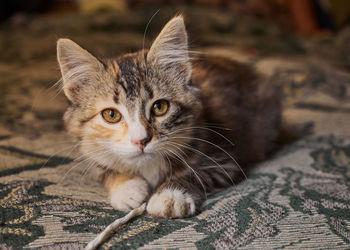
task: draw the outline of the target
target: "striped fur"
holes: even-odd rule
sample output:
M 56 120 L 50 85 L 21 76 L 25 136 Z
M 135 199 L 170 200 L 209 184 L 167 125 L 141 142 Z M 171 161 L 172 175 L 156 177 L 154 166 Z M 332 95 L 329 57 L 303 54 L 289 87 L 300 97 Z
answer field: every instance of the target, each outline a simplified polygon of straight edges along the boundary
M 63 81 L 63 89 L 70 103 L 64 117 L 68 131 L 80 140 L 82 153 L 91 161 L 105 170 L 104 179 L 112 204 L 116 209 L 129 210 L 148 200 L 147 210 L 152 216 L 174 218 L 190 216 L 197 211 L 208 193 L 214 192 L 238 182 L 248 167 L 264 159 L 272 150 L 279 131 L 280 115 L 279 93 L 264 80 L 248 67 L 226 59 L 201 55 L 191 59 L 188 51 L 187 36 L 182 16 L 176 16 L 165 26 L 149 50 L 124 55 L 116 58 L 99 60 L 73 42 L 67 39 L 59 39 L 57 48 Z M 101 111 L 107 108 L 117 109 L 122 115 L 122 120 L 115 124 L 106 124 L 101 115 Z M 157 117 L 150 111 L 154 102 L 163 98 L 169 102 L 169 109 L 165 115 Z M 150 138 L 143 150 L 131 143 L 134 139 Z

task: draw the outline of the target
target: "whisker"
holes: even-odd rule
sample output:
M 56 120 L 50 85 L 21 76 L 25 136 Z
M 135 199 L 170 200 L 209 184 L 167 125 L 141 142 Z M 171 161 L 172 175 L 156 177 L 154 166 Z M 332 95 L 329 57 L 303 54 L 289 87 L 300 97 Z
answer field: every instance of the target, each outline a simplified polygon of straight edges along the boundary
M 92 167 L 95 167 L 97 164 L 95 162 L 91 161 L 87 166 L 85 170 L 83 172 L 81 178 L 80 176 L 79 186 L 82 186 L 82 182 L 89 169 Z
M 91 157 L 89 158 L 86 160 L 91 160 L 91 161 L 83 172 L 81 178 L 80 177 L 80 182 L 79 186 L 81 186 L 83 178 L 84 178 L 90 168 L 95 167 L 99 164 L 97 163 L 91 159 Z M 101 150 L 100 150 L 96 157 L 102 157 L 110 153 L 110 151 L 108 150 L 103 149 Z
M 179 159 L 180 162 L 185 164 L 194 174 L 202 186 L 204 192 L 206 197 L 207 197 L 207 195 L 205 187 L 202 181 L 198 175 L 199 175 L 186 161 L 182 156 L 167 148 L 166 150 L 167 150 L 171 153 L 177 157 L 178 158 L 173 158 L 175 159 Z
M 201 151 L 189 146 L 186 146 L 189 144 L 184 145 L 178 144 L 180 143 L 174 143 L 180 146 L 184 147 L 194 152 L 196 152 L 203 156 L 204 156 L 210 160 L 214 163 L 220 168 L 222 169 L 222 170 L 225 174 L 230 180 L 233 185 L 235 185 L 235 184 L 231 177 L 225 169 L 215 160 L 211 157 Z M 170 142 L 173 143 L 175 142 Z
M 197 127 L 189 127 L 183 128 L 176 130 L 173 132 L 168 133 L 168 135 L 170 135 L 176 133 L 178 131 L 188 130 L 197 129 L 201 129 L 205 130 L 210 131 L 218 135 L 225 140 L 231 145 L 234 147 L 235 147 L 234 143 L 226 137 L 220 133 L 214 130 L 209 128 L 196 126 Z
M 232 159 L 242 173 L 245 179 L 248 180 L 246 175 L 241 167 L 235 159 L 225 150 L 221 147 L 216 144 L 211 142 L 204 139 L 193 137 L 172 137 L 175 138 L 184 139 L 188 139 L 200 141 L 207 143 L 219 149 Z
M 87 158 L 79 162 L 70 168 L 64 175 L 61 179 L 60 182 L 62 182 L 65 178 L 71 171 L 79 166 L 84 163 L 88 161 L 92 161 L 92 158 L 90 157 L 86 157 L 86 155 L 82 155 Z M 96 150 L 92 152 L 88 152 L 91 153 L 98 153 L 103 151 L 103 149 L 101 148 L 98 150 Z
M 148 79 L 148 69 L 146 63 L 147 65 L 146 60 L 146 56 L 144 52 L 145 42 L 146 34 L 149 26 L 155 16 L 159 13 L 160 9 L 158 9 L 151 17 L 147 24 L 143 35 L 142 50 L 142 57 L 143 57 L 146 70 L 146 79 Z
M 75 144 L 77 145 L 70 146 L 72 145 L 66 147 L 51 155 L 49 157 L 42 165 L 40 168 L 40 169 L 46 167 L 46 164 L 54 157 L 58 155 L 58 154 L 63 152 L 69 149 L 70 147 L 71 149 L 66 157 L 69 157 L 72 153 L 79 145 L 79 143 Z M 64 160 L 62 158 L 61 164 Z
M 164 144 L 167 145 L 165 144 L 171 145 L 182 153 L 185 157 L 187 157 L 189 156 L 185 153 L 187 152 L 185 152 L 180 148 L 176 145 L 172 144 L 170 144 L 170 141 L 169 141 Z
M 232 128 L 225 127 L 219 126 L 217 126 L 221 124 L 213 123 L 199 123 L 199 125 L 204 125 L 205 127 L 219 129 L 223 130 L 232 131 Z
M 165 152 L 165 156 L 167 159 L 169 163 L 170 173 L 170 175 L 168 183 L 168 185 L 172 177 L 173 173 L 172 164 L 169 158 L 169 154 L 168 156 L 167 152 Z

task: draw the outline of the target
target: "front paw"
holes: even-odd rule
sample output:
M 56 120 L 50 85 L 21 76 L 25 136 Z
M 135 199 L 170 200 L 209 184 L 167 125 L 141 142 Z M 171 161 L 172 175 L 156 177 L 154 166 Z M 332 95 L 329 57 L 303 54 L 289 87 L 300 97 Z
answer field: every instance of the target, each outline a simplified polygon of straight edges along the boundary
M 130 210 L 140 206 L 146 199 L 149 195 L 149 189 L 148 185 L 146 181 L 140 178 L 135 178 L 130 180 L 129 180 L 124 183 L 111 193 L 110 198 L 110 202 L 113 208 L 123 211 L 130 211 Z
M 194 200 L 191 195 L 185 192 L 178 189 L 170 189 L 166 188 L 158 193 L 153 194 L 148 203 L 147 208 L 147 212 L 151 215 L 156 217 L 167 218 L 181 218 L 190 216 L 194 214 L 196 209 L 195 208 L 195 204 Z

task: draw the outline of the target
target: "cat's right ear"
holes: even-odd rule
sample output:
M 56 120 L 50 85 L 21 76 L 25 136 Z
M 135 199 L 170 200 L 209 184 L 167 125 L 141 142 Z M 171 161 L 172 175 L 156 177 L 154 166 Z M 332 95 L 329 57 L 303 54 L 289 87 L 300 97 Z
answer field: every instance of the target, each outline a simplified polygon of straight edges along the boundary
M 180 16 L 176 16 L 167 23 L 162 30 L 156 39 L 153 43 L 147 55 L 147 62 L 152 66 L 158 70 L 161 71 L 167 75 L 171 76 L 172 79 L 176 79 L 180 82 L 188 83 L 191 76 L 192 68 L 189 55 L 188 46 L 188 41 L 187 34 L 183 18 L 180 14 Z
M 62 76 L 63 84 L 63 89 L 65 94 L 70 101 L 75 102 L 82 97 L 77 93 L 80 92 L 83 86 L 92 84 L 97 79 L 98 73 L 103 67 L 102 63 L 96 58 L 87 51 L 71 40 L 69 39 L 59 39 L 57 42 L 57 58 L 59 63 Z

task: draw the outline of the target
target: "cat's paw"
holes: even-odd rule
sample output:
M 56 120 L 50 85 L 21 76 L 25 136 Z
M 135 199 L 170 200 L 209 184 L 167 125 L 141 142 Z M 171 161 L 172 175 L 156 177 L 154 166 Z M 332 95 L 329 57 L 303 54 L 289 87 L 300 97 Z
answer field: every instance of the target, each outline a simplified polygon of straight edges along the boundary
M 194 200 L 191 195 L 183 191 L 176 189 L 172 189 L 164 188 L 161 192 L 153 194 L 149 201 L 147 205 L 147 212 L 151 215 L 155 217 L 168 218 L 181 218 L 190 216 L 194 214 L 196 209 L 195 208 L 195 204 Z
M 147 198 L 149 195 L 149 187 L 146 181 L 140 178 L 136 178 L 129 180 L 124 183 L 117 188 L 110 196 L 110 202 L 113 208 L 123 211 L 130 211 L 130 210 L 140 206 Z

